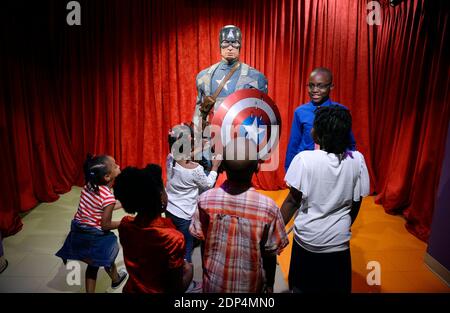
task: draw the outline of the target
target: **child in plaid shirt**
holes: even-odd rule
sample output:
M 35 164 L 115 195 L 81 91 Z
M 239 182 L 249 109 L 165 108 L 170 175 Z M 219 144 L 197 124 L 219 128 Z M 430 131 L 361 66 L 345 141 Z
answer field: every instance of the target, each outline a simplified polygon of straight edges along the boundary
M 224 168 L 227 173 L 227 180 L 218 188 L 207 191 L 200 196 L 190 229 L 193 236 L 206 242 L 203 257 L 203 292 L 229 293 L 230 292 L 249 293 L 272 292 L 273 288 L 276 264 L 276 257 L 288 243 L 285 226 L 279 209 L 273 200 L 257 192 L 252 186 L 251 180 L 258 167 L 258 161 L 256 157 L 256 146 L 253 142 L 243 138 L 237 138 L 227 145 L 225 152 L 223 164 Z M 235 156 L 245 155 L 243 161 Z

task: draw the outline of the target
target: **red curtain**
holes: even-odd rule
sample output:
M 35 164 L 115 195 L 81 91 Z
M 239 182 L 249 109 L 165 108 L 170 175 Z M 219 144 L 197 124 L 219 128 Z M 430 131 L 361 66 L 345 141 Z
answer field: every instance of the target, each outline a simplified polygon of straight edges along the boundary
M 19 224 L 18 213 L 29 209 L 43 201 L 53 201 L 75 184 L 82 184 L 81 165 L 87 152 L 112 154 L 121 166 L 132 165 L 142 166 L 149 162 L 163 165 L 167 151 L 166 134 L 170 126 L 191 119 L 195 100 L 195 77 L 200 70 L 219 60 L 218 31 L 225 24 L 236 24 L 243 30 L 242 60 L 265 74 L 269 82 L 269 94 L 279 107 L 283 123 L 280 144 L 280 165 L 277 171 L 258 174 L 254 184 L 263 189 L 279 189 L 284 187 L 284 157 L 294 109 L 300 104 L 308 101 L 306 82 L 310 71 L 317 66 L 329 67 L 333 71 L 335 87 L 331 98 L 348 106 L 352 112 L 358 149 L 365 155 L 372 177 L 373 189 L 388 212 L 403 212 L 407 218 L 409 229 L 423 239 L 427 237 L 442 160 L 445 132 L 449 118 L 448 81 L 448 6 L 444 1 L 407 1 L 395 8 L 382 8 L 382 26 L 368 26 L 366 1 L 321 0 L 315 1 L 276 0 L 267 2 L 258 0 L 240 1 L 174 1 L 80 1 L 82 26 L 67 26 L 66 21 L 66 2 L 57 0 L 37 4 L 20 1 L 1 2 L 0 73 L 1 139 L 5 152 L 0 186 L 3 190 L 1 216 L 3 233 L 12 234 Z
M 408 230 L 426 242 L 429 235 L 432 216 L 445 148 L 446 132 L 450 115 L 449 83 L 450 55 L 449 12 L 450 7 L 448 1 L 405 1 L 401 6 L 383 10 L 383 24 L 376 28 L 376 39 L 373 84 L 374 88 L 373 105 L 370 110 L 371 152 L 373 169 L 372 174 L 378 194 L 375 201 L 382 204 L 388 213 L 401 213 L 406 217 Z

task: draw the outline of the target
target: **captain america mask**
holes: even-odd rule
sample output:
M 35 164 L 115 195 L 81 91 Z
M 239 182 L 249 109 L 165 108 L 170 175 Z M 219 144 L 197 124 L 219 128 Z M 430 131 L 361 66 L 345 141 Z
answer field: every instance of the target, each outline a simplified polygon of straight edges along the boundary
M 220 30 L 219 37 L 219 43 L 221 48 L 227 48 L 231 45 L 234 48 L 239 49 L 241 46 L 242 36 L 241 32 L 239 28 L 233 25 L 228 25 L 224 27 Z

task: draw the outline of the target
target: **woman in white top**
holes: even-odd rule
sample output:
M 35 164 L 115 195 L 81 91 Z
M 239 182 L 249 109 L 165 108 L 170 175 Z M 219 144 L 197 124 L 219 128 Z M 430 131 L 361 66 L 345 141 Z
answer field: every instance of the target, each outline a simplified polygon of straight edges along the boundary
M 312 132 L 315 143 L 320 145 L 320 150 L 308 151 L 303 151 L 296 155 L 286 173 L 285 180 L 290 189 L 290 193 L 285 200 L 281 209 L 285 224 L 289 222 L 295 212 L 299 210 L 294 222 L 294 239 L 289 274 L 289 288 L 295 292 L 351 292 L 351 262 L 349 241 L 351 236 L 351 226 L 357 216 L 363 196 L 369 195 L 369 176 L 363 155 L 359 152 L 347 150 L 352 122 L 350 112 L 345 108 L 337 106 L 327 106 L 318 108 L 316 115 Z
M 193 238 L 189 231 L 189 227 L 194 213 L 197 206 L 197 200 L 200 192 L 212 188 L 216 182 L 217 176 L 217 172 L 221 162 L 221 157 L 213 158 L 211 171 L 206 175 L 202 166 L 197 163 L 192 161 L 193 151 L 193 130 L 192 126 L 184 124 L 173 128 L 175 129 L 169 133 L 169 145 L 171 153 L 168 154 L 166 162 L 167 176 L 166 190 L 168 197 L 168 203 L 166 212 L 166 216 L 172 219 L 173 223 L 179 231 L 183 233 L 186 243 L 186 251 L 185 258 L 188 262 L 192 263 Z

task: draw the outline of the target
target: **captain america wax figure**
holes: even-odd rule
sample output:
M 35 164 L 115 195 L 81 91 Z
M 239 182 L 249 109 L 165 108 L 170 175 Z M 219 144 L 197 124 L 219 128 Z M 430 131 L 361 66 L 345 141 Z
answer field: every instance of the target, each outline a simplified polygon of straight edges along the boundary
M 197 143 L 199 138 L 203 138 L 204 150 L 202 155 L 196 155 L 195 160 L 199 161 L 204 167 L 207 173 L 211 164 L 211 151 L 207 151 L 210 147 L 211 134 L 207 131 L 204 131 L 205 127 L 210 123 L 215 112 L 226 97 L 241 89 L 257 89 L 267 94 L 268 88 L 267 79 L 262 73 L 239 60 L 242 42 L 242 35 L 241 31 L 237 26 L 231 25 L 227 25 L 222 28 L 219 33 L 219 44 L 221 57 L 221 61 L 201 71 L 196 77 L 197 95 L 195 109 L 192 121 L 194 125 Z
M 207 120 L 211 120 L 209 118 L 220 105 L 225 98 L 237 90 L 254 88 L 266 93 L 268 89 L 266 77 L 262 73 L 246 64 L 239 61 L 241 45 L 242 45 L 242 34 L 239 28 L 233 25 L 227 25 L 220 30 L 219 37 L 219 43 L 222 60 L 219 62 L 201 71 L 196 77 L 197 95 L 195 110 L 193 117 L 193 122 L 197 129 L 202 120 L 202 114 L 201 109 L 206 97 L 212 97 L 218 89 L 221 83 L 225 80 L 222 88 L 215 99 L 209 111 Z M 234 71 L 229 79 L 226 80 L 227 76 L 234 68 Z

